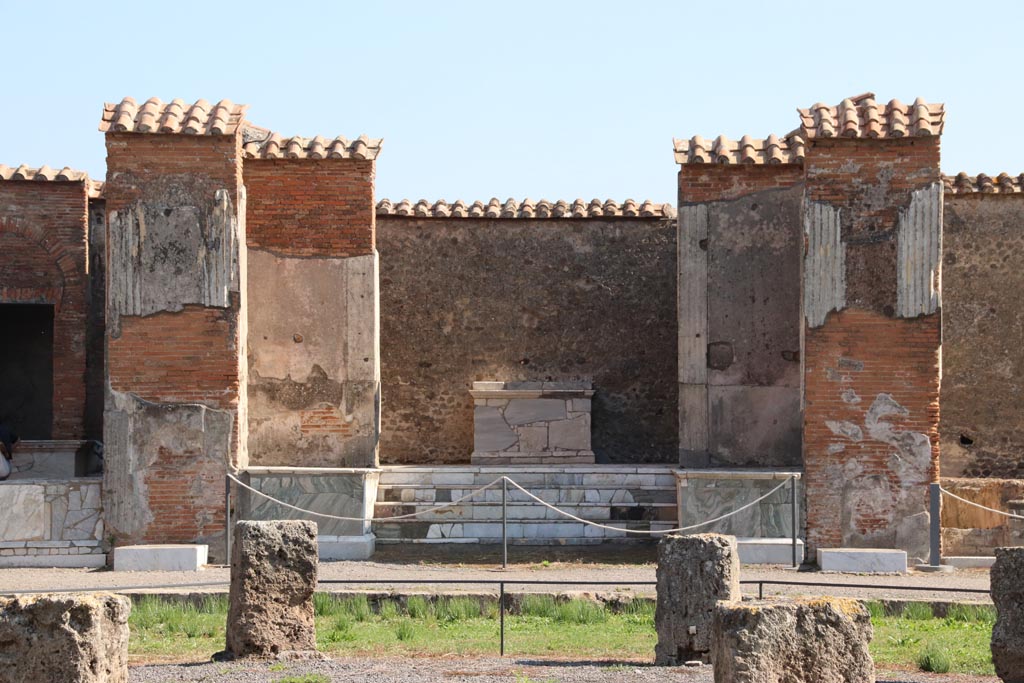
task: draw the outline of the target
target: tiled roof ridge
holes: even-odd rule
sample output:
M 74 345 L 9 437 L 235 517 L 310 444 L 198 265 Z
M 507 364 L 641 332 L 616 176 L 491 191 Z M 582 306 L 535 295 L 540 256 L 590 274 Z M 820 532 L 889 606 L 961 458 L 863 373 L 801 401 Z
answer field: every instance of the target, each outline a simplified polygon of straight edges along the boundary
M 12 167 L 0 164 L 0 181 L 16 180 L 80 182 L 89 181 L 88 173 L 67 167 L 57 170 L 45 165 L 41 167 L 30 167 L 23 165 Z
M 415 202 L 405 199 L 395 202 L 384 198 L 377 203 L 376 212 L 378 216 L 398 216 L 432 218 L 544 219 L 551 218 L 649 217 L 654 218 L 675 218 L 677 209 L 671 204 L 654 202 L 647 200 L 640 202 L 630 199 L 623 201 L 593 199 L 588 202 L 581 198 L 572 201 L 562 200 L 551 201 L 544 199 L 537 201 L 528 198 L 520 201 L 510 198 L 504 201 L 496 198 L 485 201 L 480 200 L 469 203 L 459 200 L 449 203 L 443 199 L 433 202 L 423 199 Z
M 938 136 L 942 134 L 945 114 L 943 103 L 929 104 L 919 97 L 909 106 L 894 98 L 885 104 L 876 103 L 874 93 L 868 93 L 845 99 L 837 106 L 830 106 L 820 102 L 807 109 L 797 109 L 801 122 L 801 130 L 805 139 L 834 138 L 890 139 L 895 138 Z
M 1005 172 L 992 176 L 982 173 L 972 176 L 963 171 L 954 176 L 943 176 L 944 191 L 948 194 L 960 195 L 979 194 L 1024 194 L 1024 173 L 1013 176 Z
M 228 100 L 221 100 L 214 104 L 202 99 L 190 104 L 180 99 L 164 102 L 158 98 L 150 98 L 139 106 L 132 97 L 126 97 L 119 103 L 105 103 L 99 130 L 105 132 L 114 132 L 204 135 L 234 135 L 244 119 L 248 105 L 237 105 Z
M 691 164 L 710 163 L 726 165 L 759 165 L 802 164 L 805 156 L 805 142 L 797 130 L 780 137 L 772 133 L 764 138 L 754 138 L 746 134 L 736 141 L 721 135 L 710 141 L 700 136 L 694 136 L 687 140 L 681 139 L 673 139 L 676 164 Z
M 243 151 L 245 158 L 256 159 L 351 159 L 372 160 L 377 158 L 384 140 L 371 138 L 363 135 L 351 140 L 341 136 L 328 139 L 321 136 L 308 137 L 298 136 L 286 137 L 266 129 L 254 126 L 246 126 L 243 132 Z

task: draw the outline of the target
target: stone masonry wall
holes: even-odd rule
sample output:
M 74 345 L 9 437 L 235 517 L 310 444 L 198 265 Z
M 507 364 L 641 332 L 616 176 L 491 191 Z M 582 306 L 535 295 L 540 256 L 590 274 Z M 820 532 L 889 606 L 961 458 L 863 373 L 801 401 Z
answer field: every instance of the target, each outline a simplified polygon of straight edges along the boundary
M 374 250 L 375 218 L 373 199 L 374 161 L 351 159 L 305 159 L 287 160 L 245 159 L 244 174 L 247 191 L 247 241 L 249 312 L 249 455 L 253 465 L 346 467 L 376 466 L 380 389 L 377 255 Z
M 223 479 L 228 463 L 245 466 L 245 329 L 244 192 L 241 185 L 241 152 L 239 136 L 121 133 L 107 132 L 108 172 L 105 195 L 108 220 L 107 299 L 107 395 L 104 419 L 105 454 L 104 505 L 107 524 L 117 544 L 140 542 L 205 542 L 216 554 L 224 525 Z
M 0 269 L 0 303 L 49 304 L 54 305 L 53 368 L 53 416 L 51 433 L 34 438 L 76 439 L 85 437 L 86 393 L 86 335 L 89 306 L 87 183 L 25 180 L 0 181 Z M 18 415 L 0 416 L 0 420 L 17 425 Z
M 43 480 L 39 479 L 0 484 L 0 504 L 6 512 L 0 520 L 0 566 L 102 566 L 105 562 L 104 529 L 101 500 L 101 482 L 96 479 Z
M 1024 420 L 1020 408 L 1024 395 L 1024 357 L 1021 353 L 1021 342 L 1024 338 L 1024 310 L 1019 293 L 1024 289 L 1024 195 L 978 194 L 949 196 L 945 199 L 943 257 L 943 355 L 941 443 L 943 476 L 1024 478 Z
M 593 382 L 592 443 L 598 462 L 675 462 L 677 458 L 677 421 L 675 280 L 676 276 L 675 221 L 649 218 L 523 219 L 423 218 L 379 215 L 377 241 L 381 256 L 382 463 L 467 463 L 473 448 L 473 381 L 589 381 Z
M 800 463 L 800 282 L 798 276 L 801 253 L 800 210 L 804 169 L 794 164 L 736 166 L 704 163 L 682 165 L 679 174 L 679 302 L 680 462 L 685 466 L 792 466 Z
M 938 295 L 938 247 L 941 231 L 941 191 L 937 137 L 893 141 L 861 140 L 818 140 L 809 147 L 806 159 L 805 227 L 808 245 L 804 263 L 804 461 L 808 516 L 808 539 L 810 547 L 884 547 L 905 549 L 912 559 L 927 555 L 927 483 L 937 480 L 940 323 Z

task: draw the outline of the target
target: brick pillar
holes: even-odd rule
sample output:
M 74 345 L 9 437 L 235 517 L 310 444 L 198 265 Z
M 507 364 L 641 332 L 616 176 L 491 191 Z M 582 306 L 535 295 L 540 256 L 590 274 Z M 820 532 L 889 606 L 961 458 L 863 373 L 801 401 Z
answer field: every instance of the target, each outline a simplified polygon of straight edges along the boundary
M 107 257 L 107 387 L 104 419 L 105 457 L 105 520 L 116 544 L 143 542 L 205 542 L 215 557 L 224 550 L 218 541 L 224 529 L 224 477 L 227 465 L 245 466 L 245 305 L 244 192 L 241 182 L 241 144 L 239 128 L 244 109 L 225 101 L 217 104 L 148 101 L 140 107 L 128 98 L 118 105 L 106 105 L 100 129 L 106 132 L 108 176 L 105 191 L 108 222 Z
M 928 484 L 938 476 L 938 395 L 940 372 L 940 256 L 942 205 L 939 148 L 943 111 L 941 105 L 876 105 L 869 95 L 833 108 L 820 105 L 800 112 L 808 145 L 805 163 L 803 297 L 804 424 L 803 442 L 809 547 L 898 547 L 919 560 L 928 557 Z
M 380 425 L 380 386 L 378 256 L 375 248 L 374 163 L 381 141 L 364 139 L 282 138 L 252 127 L 246 133 L 244 176 L 248 193 L 247 220 L 247 257 L 252 276 L 249 280 L 249 449 L 252 465 L 339 467 L 376 467 Z
M 798 138 L 730 139 L 719 137 L 713 143 L 698 137 L 674 143 L 679 171 L 678 279 L 680 464 L 687 467 L 730 466 L 796 466 L 800 457 L 799 280 L 793 275 L 799 268 L 800 216 L 803 146 Z

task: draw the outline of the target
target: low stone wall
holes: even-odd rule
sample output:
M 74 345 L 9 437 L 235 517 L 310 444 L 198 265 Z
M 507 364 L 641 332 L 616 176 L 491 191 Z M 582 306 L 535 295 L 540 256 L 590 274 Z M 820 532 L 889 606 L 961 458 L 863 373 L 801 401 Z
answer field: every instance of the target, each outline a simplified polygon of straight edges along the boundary
M 941 515 L 943 556 L 993 556 L 995 548 L 1024 545 L 1024 521 L 1013 519 L 977 508 L 944 496 Z M 1019 510 L 1009 510 L 1010 501 L 1024 499 L 1024 480 L 988 478 L 981 479 L 963 478 L 943 478 L 942 487 L 963 498 L 994 509 L 1012 512 L 1019 514 Z
M 32 566 L 51 567 L 94 567 L 105 565 L 104 528 L 101 499 L 101 481 L 98 477 L 61 480 L 20 480 L 0 483 L 0 509 L 5 511 L 0 517 L 0 567 Z
M 679 526 L 691 525 L 726 514 L 768 493 L 798 471 L 782 470 L 691 470 L 677 470 Z M 791 488 L 787 485 L 780 490 L 751 508 L 738 514 L 697 530 L 703 533 L 720 533 L 745 538 L 789 538 L 792 534 Z M 798 535 L 802 537 L 805 526 L 804 497 L 800 481 L 797 481 Z

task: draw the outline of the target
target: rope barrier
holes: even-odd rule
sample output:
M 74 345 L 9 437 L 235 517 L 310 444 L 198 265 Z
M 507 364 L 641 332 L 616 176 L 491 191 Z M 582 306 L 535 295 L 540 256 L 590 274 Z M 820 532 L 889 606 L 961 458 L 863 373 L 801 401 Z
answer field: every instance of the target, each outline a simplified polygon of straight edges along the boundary
M 737 509 L 720 516 L 697 524 L 665 530 L 632 530 L 610 525 L 602 524 L 581 518 L 548 503 L 525 489 L 514 481 L 506 477 L 507 481 L 513 486 L 541 505 L 555 511 L 564 516 L 574 520 L 594 527 L 636 534 L 665 534 L 693 530 L 725 519 L 739 513 L 768 498 L 789 483 L 792 477 L 785 480 L 766 494 Z
M 449 503 L 403 515 L 387 517 L 345 517 L 308 510 L 280 500 L 245 483 L 229 472 L 227 477 L 240 486 L 281 506 L 303 513 L 338 521 L 373 522 L 393 521 L 413 518 L 456 506 L 466 501 L 504 481 L 520 491 L 537 503 L 575 521 L 598 528 L 636 534 L 663 534 L 687 531 L 703 527 L 728 518 L 746 510 L 771 496 L 788 484 L 794 477 L 789 477 L 769 492 L 741 507 L 717 517 L 693 525 L 663 530 L 636 530 L 602 524 L 576 516 L 549 503 L 532 493 L 507 476 L 503 476 Z
M 941 487 L 940 488 L 941 492 L 959 501 L 984 510 L 1007 517 L 1017 519 L 1024 520 L 1024 516 L 1018 515 L 1011 513 L 988 507 L 961 497 Z
M 391 521 L 417 517 L 417 516 L 456 506 L 484 491 L 493 487 L 505 478 L 501 477 L 451 502 L 409 514 L 389 517 L 348 517 L 326 514 L 302 508 L 282 501 L 243 482 L 229 472 L 227 477 L 244 488 L 265 498 L 279 505 L 301 512 L 333 520 L 362 522 L 371 521 Z

